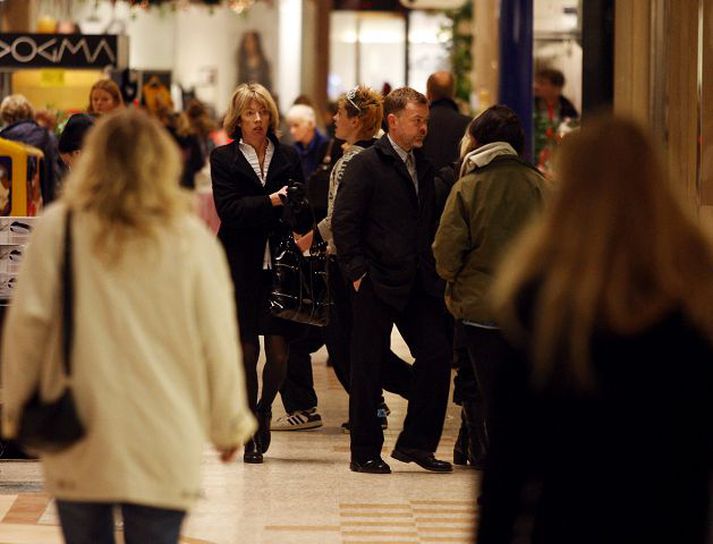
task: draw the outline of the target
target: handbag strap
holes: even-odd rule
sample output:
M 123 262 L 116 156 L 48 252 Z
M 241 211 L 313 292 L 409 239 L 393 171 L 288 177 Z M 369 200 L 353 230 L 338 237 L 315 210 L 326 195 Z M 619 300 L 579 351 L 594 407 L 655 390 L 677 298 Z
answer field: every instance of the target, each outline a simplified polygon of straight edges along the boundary
M 329 142 L 324 156 L 321 162 L 322 162 L 323 165 L 328 166 L 331 164 L 331 155 L 335 139 L 333 137 Z
M 62 348 L 63 366 L 66 376 L 71 376 L 71 350 L 73 341 L 74 323 L 73 319 L 74 313 L 74 292 L 73 271 L 72 248 L 71 220 L 72 212 L 68 209 L 66 216 L 64 235 L 64 245 L 62 274 L 62 295 L 61 299 L 62 303 Z

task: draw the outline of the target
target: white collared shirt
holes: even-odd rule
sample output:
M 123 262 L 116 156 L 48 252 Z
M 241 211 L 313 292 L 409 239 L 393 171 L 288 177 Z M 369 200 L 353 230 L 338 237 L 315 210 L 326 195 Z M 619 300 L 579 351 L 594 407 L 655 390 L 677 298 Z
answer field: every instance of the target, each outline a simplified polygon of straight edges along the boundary
M 415 189 L 418 196 L 418 178 L 415 163 L 415 159 L 413 151 L 408 152 L 402 148 L 393 140 L 389 134 L 387 134 L 388 139 L 390 143 L 396 152 L 405 164 L 414 184 Z M 408 160 L 410 156 L 411 164 Z
M 274 154 L 275 146 L 269 138 L 267 140 L 267 147 L 266 149 L 263 170 L 260 169 L 260 164 L 256 150 L 249 144 L 247 144 L 242 138 L 239 142 L 239 148 L 255 172 L 264 187 L 266 183 L 266 178 L 272 158 Z
M 267 140 L 267 145 L 263 167 L 261 170 L 259 159 L 256 151 L 254 147 L 247 143 L 241 138 L 239 142 L 239 148 L 242 153 L 255 172 L 264 188 L 266 182 L 266 178 L 272 158 L 274 154 L 275 146 L 269 138 Z M 263 270 L 271 269 L 271 257 L 268 240 L 265 247 L 263 263 Z

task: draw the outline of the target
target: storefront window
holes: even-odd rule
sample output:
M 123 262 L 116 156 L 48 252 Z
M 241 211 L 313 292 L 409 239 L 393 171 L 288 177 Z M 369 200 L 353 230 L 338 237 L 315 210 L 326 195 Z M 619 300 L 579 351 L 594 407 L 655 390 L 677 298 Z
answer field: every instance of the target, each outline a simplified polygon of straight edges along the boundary
M 409 14 L 409 60 L 408 85 L 425 94 L 426 88 L 426 82 L 430 74 L 439 70 L 450 70 L 450 63 L 448 45 L 452 32 L 450 19 L 441 13 L 437 12 L 413 10 Z
M 405 18 L 399 13 L 367 13 L 352 11 L 336 11 L 331 14 L 330 37 L 330 69 L 328 85 L 328 94 L 331 99 L 336 99 L 338 95 L 358 84 L 365 84 L 380 91 L 386 82 L 393 88 L 405 85 Z
M 403 13 L 379 12 L 336 11 L 331 14 L 330 35 L 331 51 L 328 95 L 332 99 L 357 84 L 365 84 L 381 91 L 387 83 L 391 89 L 407 85 L 425 93 L 427 76 L 436 71 L 450 69 L 448 46 L 451 32 L 449 19 L 440 11 L 410 10 L 405 17 Z M 408 16 L 408 66 L 407 70 L 406 40 L 407 21 Z
M 554 151 L 563 135 L 576 127 L 582 110 L 582 74 L 583 52 L 581 44 L 581 27 L 578 0 L 534 0 L 533 6 L 534 24 L 533 32 L 534 38 L 533 48 L 534 64 L 534 89 L 535 101 L 533 109 L 534 162 L 543 173 L 549 174 Z

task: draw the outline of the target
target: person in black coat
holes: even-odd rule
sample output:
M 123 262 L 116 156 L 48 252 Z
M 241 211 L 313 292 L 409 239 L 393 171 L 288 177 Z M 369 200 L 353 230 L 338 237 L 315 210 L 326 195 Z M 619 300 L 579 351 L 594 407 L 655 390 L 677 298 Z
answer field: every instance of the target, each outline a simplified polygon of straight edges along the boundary
M 430 75 L 427 81 L 427 97 L 430 103 L 430 115 L 428 125 L 428 132 L 423 144 L 423 150 L 426 156 L 437 170 L 450 165 L 459 159 L 459 148 L 461 140 L 464 136 L 471 117 L 461 114 L 454 100 L 454 77 L 449 71 L 439 71 Z
M 565 137 L 558 155 L 558 189 L 542 217 L 524 233 L 503 262 L 493 292 L 495 315 L 509 341 L 511 356 L 500 364 L 489 431 L 491 443 L 483 479 L 478 544 L 525 542 L 536 544 L 615 544 L 652 543 L 700 544 L 710 542 L 713 471 L 713 247 L 673 191 L 650 138 L 635 122 L 618 118 L 591 119 L 581 131 Z
M 431 244 L 438 219 L 435 212 L 434 170 L 419 148 L 427 131 L 428 105 L 426 97 L 409 87 L 392 91 L 384 100 L 384 112 L 390 131 L 375 144 L 355 156 L 346 167 L 337 197 L 331 223 L 335 247 L 342 270 L 353 286 L 353 326 L 351 344 L 350 420 L 351 424 L 351 471 L 372 473 L 390 473 L 390 467 L 380 458 L 384 435 L 377 417 L 377 404 L 381 390 L 384 359 L 389 348 L 392 325 L 396 324 L 415 358 L 414 377 L 404 426 L 391 456 L 398 460 L 416 463 L 430 471 L 452 471 L 452 465 L 434 458 L 444 422 L 450 380 L 450 354 L 445 329 L 445 312 L 442 301 L 443 286 L 436 274 Z
M 218 236 L 225 248 L 234 283 L 249 400 L 252 410 L 256 413 L 260 427 L 256 435 L 245 447 L 244 462 L 261 463 L 270 443 L 271 406 L 284 376 L 288 354 L 288 341 L 295 324 L 269 315 L 268 298 L 271 286 L 271 256 L 279 239 L 290 234 L 290 229 L 282 222 L 283 200 L 291 182 L 303 182 L 302 170 L 296 152 L 291 147 L 280 144 L 275 134 L 279 119 L 277 107 L 269 92 L 261 84 L 240 84 L 233 95 L 223 126 L 235 141 L 213 150 L 210 160 L 215 205 L 221 224 Z M 261 399 L 257 400 L 258 385 L 257 364 L 259 353 L 258 335 L 264 335 L 266 356 Z

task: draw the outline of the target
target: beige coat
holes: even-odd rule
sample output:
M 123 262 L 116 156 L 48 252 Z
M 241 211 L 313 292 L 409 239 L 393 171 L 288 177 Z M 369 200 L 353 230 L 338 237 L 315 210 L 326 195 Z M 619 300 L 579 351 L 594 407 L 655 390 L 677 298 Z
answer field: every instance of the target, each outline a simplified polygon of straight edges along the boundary
M 119 266 L 107 267 L 93 255 L 92 240 L 97 220 L 85 213 L 73 216 L 75 303 L 75 331 L 72 381 L 80 415 L 88 430 L 88 437 L 64 452 L 42 457 L 48 493 L 65 500 L 127 502 L 166 508 L 187 509 L 200 494 L 200 463 L 206 438 L 218 447 L 240 446 L 257 428 L 246 402 L 231 280 L 221 247 L 195 217 L 181 218 L 175 228 L 164 228 L 154 243 L 133 241 L 126 244 Z M 3 336 L 2 366 L 3 390 L 3 432 L 9 438 L 16 432 L 18 413 L 39 379 L 46 399 L 55 397 L 61 389 L 59 377 L 59 266 L 63 245 L 64 203 L 48 208 L 34 232 L 8 315 Z

